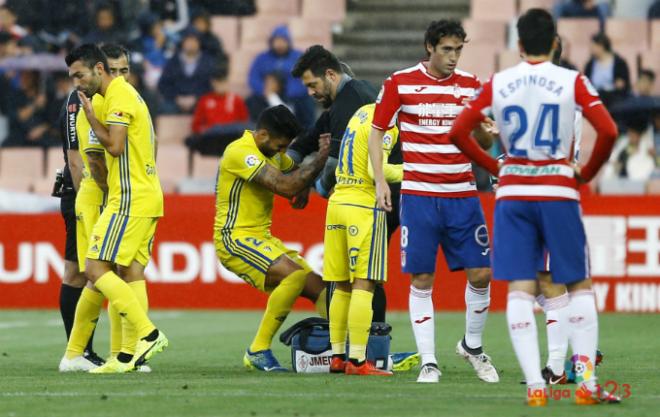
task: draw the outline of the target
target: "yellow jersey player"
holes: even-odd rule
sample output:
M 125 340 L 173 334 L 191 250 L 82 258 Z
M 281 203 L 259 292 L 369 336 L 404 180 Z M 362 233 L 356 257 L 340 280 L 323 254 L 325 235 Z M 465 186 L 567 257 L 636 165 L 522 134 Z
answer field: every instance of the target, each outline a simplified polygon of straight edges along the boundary
M 368 151 L 368 140 L 375 104 L 367 104 L 358 109 L 349 122 L 341 143 L 337 167 L 335 173 L 337 182 L 328 204 L 324 242 L 325 244 L 323 280 L 337 283 L 330 304 L 330 338 L 333 355 L 330 372 L 358 375 L 391 375 L 391 372 L 378 369 L 373 363 L 366 361 L 366 348 L 373 314 L 372 303 L 373 293 L 376 283 L 387 281 L 387 236 L 385 211 L 376 207 L 376 191 Z M 398 129 L 394 127 L 385 134 L 382 142 L 385 162 L 398 138 Z M 402 165 L 392 165 L 385 163 L 383 169 L 388 182 L 401 182 L 403 174 Z M 346 361 L 347 328 L 351 347 Z
M 311 184 L 325 164 L 329 149 L 329 135 L 321 135 L 319 139 L 319 151 L 313 161 L 298 168 L 290 157 L 284 153 L 290 142 L 302 131 L 293 114 L 283 104 L 264 110 L 259 117 L 255 131 L 246 131 L 243 136 L 228 146 L 220 163 L 216 190 L 217 196 L 214 234 L 217 256 L 224 266 L 257 289 L 269 293 L 266 309 L 254 340 L 244 355 L 245 367 L 266 371 L 285 371 L 270 350 L 272 339 L 289 313 L 295 300 L 301 295 L 315 303 L 320 314 L 325 317 L 325 287 L 321 279 L 297 252 L 284 246 L 280 240 L 270 234 L 274 193 L 290 199 Z
M 107 206 L 94 226 L 90 238 L 86 264 L 86 275 L 104 295 L 123 318 L 133 326 L 139 340 L 133 355 L 120 353 L 117 357 L 116 372 L 129 371 L 149 360 L 152 356 L 167 347 L 168 341 L 164 334 L 158 331 L 148 317 L 135 288 L 131 287 L 113 271 L 114 264 L 122 277 L 143 276 L 145 267 L 151 256 L 151 248 L 158 220 L 163 214 L 163 196 L 155 164 L 155 137 L 147 106 L 134 88 L 122 77 L 113 78 L 110 74 L 106 56 L 96 45 L 86 44 L 73 50 L 66 58 L 70 74 L 79 93 L 85 115 L 106 153 L 108 196 Z M 100 93 L 105 98 L 99 121 L 88 98 Z

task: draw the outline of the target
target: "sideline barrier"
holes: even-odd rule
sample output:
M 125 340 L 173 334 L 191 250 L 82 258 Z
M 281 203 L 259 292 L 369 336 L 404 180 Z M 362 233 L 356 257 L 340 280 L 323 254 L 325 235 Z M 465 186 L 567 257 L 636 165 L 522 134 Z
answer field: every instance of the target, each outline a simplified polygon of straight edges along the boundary
M 151 306 L 156 308 L 227 309 L 263 309 L 266 297 L 220 266 L 216 259 L 213 241 L 214 196 L 171 196 L 165 199 L 165 216 L 159 225 L 154 247 L 154 260 L 147 269 Z M 599 309 L 608 311 L 660 313 L 660 196 L 630 196 L 620 197 L 585 195 L 582 202 L 590 248 L 592 270 Z M 59 213 L 33 215 L 0 215 L 0 308 L 56 308 L 63 267 L 64 225 Z M 313 195 L 308 206 L 304 211 L 293 210 L 285 199 L 276 198 L 272 233 L 292 247 L 299 249 L 314 268 L 321 271 L 323 256 L 323 238 L 326 201 Z M 441 254 L 438 261 L 436 286 L 433 295 L 436 309 L 460 311 L 464 309 L 465 274 L 461 272 L 450 273 Z M 409 279 L 400 272 L 399 232 L 393 236 L 389 252 L 389 280 L 386 286 L 388 310 L 407 310 Z M 503 310 L 506 302 L 506 283 L 494 282 L 492 289 L 492 310 Z M 490 225 L 494 202 L 493 196 L 483 194 L 481 199 Z M 308 301 L 298 301 L 297 308 L 312 309 Z

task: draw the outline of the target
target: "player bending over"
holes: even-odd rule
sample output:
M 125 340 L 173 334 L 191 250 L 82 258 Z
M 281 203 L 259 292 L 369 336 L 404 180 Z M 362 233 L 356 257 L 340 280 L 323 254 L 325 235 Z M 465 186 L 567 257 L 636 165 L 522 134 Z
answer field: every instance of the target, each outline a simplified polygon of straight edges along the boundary
M 324 134 L 319 137 L 319 150 L 315 158 L 308 164 L 297 167 L 294 162 L 285 152 L 292 140 L 300 133 L 301 129 L 293 114 L 283 105 L 268 108 L 260 114 L 255 131 L 246 131 L 242 137 L 228 146 L 220 163 L 216 192 L 217 196 L 214 235 L 217 256 L 225 267 L 259 290 L 269 293 L 268 303 L 255 337 L 244 356 L 244 364 L 249 368 L 267 371 L 286 371 L 273 355 L 270 348 L 273 337 L 288 315 L 296 299 L 301 295 L 315 303 L 320 315 L 326 317 L 325 288 L 322 280 L 296 251 L 286 248 L 281 241 L 270 234 L 274 193 L 290 199 L 310 185 L 324 166 L 329 152 L 329 136 Z

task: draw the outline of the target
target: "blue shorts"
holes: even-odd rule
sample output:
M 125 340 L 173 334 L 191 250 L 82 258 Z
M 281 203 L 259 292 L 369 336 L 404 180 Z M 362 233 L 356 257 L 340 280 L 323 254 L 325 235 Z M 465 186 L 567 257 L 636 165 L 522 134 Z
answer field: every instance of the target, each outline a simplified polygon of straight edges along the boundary
M 539 201 L 501 200 L 496 202 L 494 223 L 493 260 L 493 279 L 512 281 L 517 280 L 535 280 L 538 272 L 544 270 L 543 265 L 547 252 L 552 253 L 551 268 L 553 282 L 567 284 L 583 280 L 589 276 L 588 251 L 584 227 L 582 222 L 579 203 L 575 201 Z
M 415 274 L 435 272 L 438 244 L 442 248 L 448 267 L 452 271 L 468 268 L 479 268 L 490 267 L 490 259 L 489 236 L 480 202 L 478 197 L 454 198 L 435 197 L 401 194 L 401 263 L 403 272 Z

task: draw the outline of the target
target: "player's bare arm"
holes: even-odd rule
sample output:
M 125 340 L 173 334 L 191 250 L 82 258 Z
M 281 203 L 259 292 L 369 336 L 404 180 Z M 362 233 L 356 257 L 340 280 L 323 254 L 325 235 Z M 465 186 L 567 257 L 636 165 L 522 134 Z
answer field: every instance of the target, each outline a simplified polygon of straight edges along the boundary
M 369 156 L 372 164 L 376 189 L 377 203 L 378 207 L 389 212 L 392 210 L 391 195 L 391 191 L 385 179 L 383 168 L 383 162 L 382 145 L 385 132 L 377 129 L 372 128 L 368 140 L 368 146 Z
M 288 198 L 292 198 L 309 186 L 313 181 L 324 166 L 328 156 L 329 150 L 330 134 L 322 134 L 319 139 L 319 150 L 315 158 L 309 163 L 301 166 L 293 172 L 285 174 L 268 164 L 264 164 L 252 181 L 260 184 L 274 193 Z
M 71 174 L 75 191 L 79 190 L 81 179 L 82 181 L 82 173 L 83 165 L 81 157 L 78 151 L 70 148 L 67 152 L 67 156 L 69 165 L 69 169 Z
M 108 172 L 105 160 L 105 156 L 103 152 L 95 151 L 86 151 L 91 176 L 99 187 L 104 193 L 108 193 L 107 178 Z

